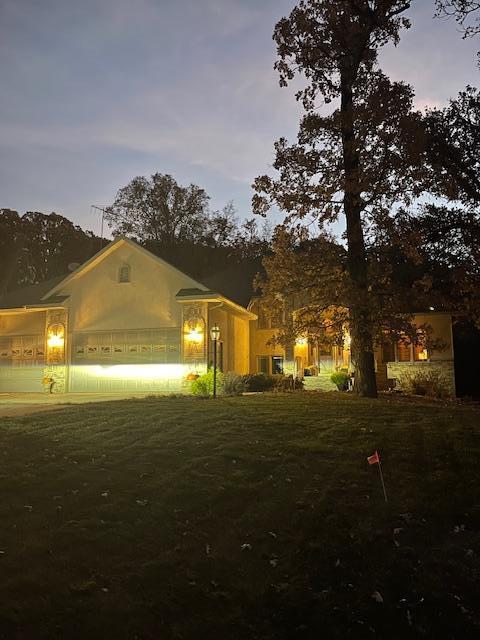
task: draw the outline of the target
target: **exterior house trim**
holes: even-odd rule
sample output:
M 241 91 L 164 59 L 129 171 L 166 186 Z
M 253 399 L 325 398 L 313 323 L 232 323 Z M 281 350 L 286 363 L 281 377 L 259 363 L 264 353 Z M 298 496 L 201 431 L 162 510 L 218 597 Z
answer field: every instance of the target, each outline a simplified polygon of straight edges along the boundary
M 205 301 L 211 303 L 217 303 L 228 306 L 234 311 L 243 317 L 249 320 L 257 320 L 257 315 L 248 310 L 229 299 L 215 292 L 208 291 L 203 295 L 192 294 L 184 295 L 179 292 L 176 297 L 176 298 L 180 303 L 187 302 Z

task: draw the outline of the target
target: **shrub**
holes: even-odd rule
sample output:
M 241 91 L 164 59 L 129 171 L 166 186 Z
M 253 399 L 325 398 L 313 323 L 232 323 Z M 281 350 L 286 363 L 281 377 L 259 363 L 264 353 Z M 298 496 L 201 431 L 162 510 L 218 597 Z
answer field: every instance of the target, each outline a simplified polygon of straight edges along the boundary
M 282 374 L 268 375 L 261 373 L 257 374 L 249 374 L 242 377 L 247 391 L 253 392 L 278 391 L 302 390 L 304 385 L 302 380 L 298 379 L 295 379 L 295 389 L 293 386 L 293 376 L 291 375 L 286 376 Z
M 191 388 L 192 394 L 199 397 L 207 398 L 213 394 L 213 387 L 214 373 L 212 368 L 208 372 L 200 376 L 196 379 L 192 381 Z M 217 370 L 217 392 L 221 391 L 222 385 L 223 376 L 221 372 Z
M 436 398 L 445 398 L 451 396 L 447 382 L 440 370 L 436 369 L 432 369 L 427 371 L 404 372 L 398 377 L 399 386 L 408 393 Z
M 274 391 L 296 391 L 303 390 L 304 386 L 303 380 L 296 378 L 294 379 L 292 375 L 274 375 L 275 381 Z
M 345 371 L 340 370 L 332 373 L 330 379 L 337 387 L 339 391 L 344 391 L 348 390 L 349 374 Z
M 228 372 L 223 375 L 221 390 L 223 395 L 228 396 L 240 396 L 245 391 L 246 387 L 243 377 L 233 372 Z
M 243 380 L 245 385 L 246 391 L 253 392 L 259 392 L 268 391 L 273 389 L 275 385 L 275 376 L 268 376 L 262 373 L 257 374 L 248 374 L 243 376 Z

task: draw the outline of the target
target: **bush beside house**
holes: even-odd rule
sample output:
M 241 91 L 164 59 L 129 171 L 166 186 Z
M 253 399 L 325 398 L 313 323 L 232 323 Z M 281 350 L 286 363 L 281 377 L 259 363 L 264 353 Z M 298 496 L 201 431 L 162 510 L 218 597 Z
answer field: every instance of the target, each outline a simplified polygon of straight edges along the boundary
M 291 391 L 303 390 L 304 386 L 303 380 L 295 379 L 290 375 L 280 375 L 250 374 L 241 376 L 233 372 L 229 372 L 225 373 L 217 372 L 217 394 L 230 397 L 242 395 L 244 392 Z M 194 396 L 207 398 L 213 395 L 213 371 L 211 368 L 207 373 L 196 377 L 192 376 L 188 379 L 191 383 L 191 391 Z
M 337 387 L 339 391 L 347 391 L 349 382 L 350 376 L 348 372 L 340 370 L 335 372 L 331 374 L 330 379 Z
M 447 380 L 440 370 L 436 369 L 431 369 L 426 371 L 407 372 L 403 372 L 398 379 L 398 387 L 406 392 L 411 394 L 436 398 L 440 399 L 450 397 L 451 393 L 449 389 Z
M 292 375 L 268 375 L 261 373 L 256 374 L 250 374 L 243 376 L 246 388 L 246 391 L 253 392 L 278 391 L 282 391 L 303 390 L 304 386 L 303 381 L 299 379 L 294 379 Z

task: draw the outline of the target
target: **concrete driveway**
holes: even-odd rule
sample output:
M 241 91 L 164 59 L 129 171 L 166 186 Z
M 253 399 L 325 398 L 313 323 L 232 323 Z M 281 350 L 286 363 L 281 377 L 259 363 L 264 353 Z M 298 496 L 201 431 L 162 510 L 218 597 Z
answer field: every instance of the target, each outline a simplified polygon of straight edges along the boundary
M 114 393 L 81 393 L 63 394 L 23 393 L 19 392 L 17 393 L 0 393 L 0 417 L 10 417 L 27 415 L 40 412 L 58 410 L 69 404 L 79 404 L 100 402 L 132 398 L 142 398 L 150 394 Z

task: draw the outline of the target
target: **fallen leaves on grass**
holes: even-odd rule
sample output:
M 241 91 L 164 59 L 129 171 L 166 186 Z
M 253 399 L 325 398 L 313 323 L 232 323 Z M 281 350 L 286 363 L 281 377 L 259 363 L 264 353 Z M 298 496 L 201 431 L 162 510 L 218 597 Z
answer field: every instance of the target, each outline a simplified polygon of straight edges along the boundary
M 376 590 L 372 593 L 371 598 L 375 600 L 376 603 L 383 604 L 384 602 L 384 601 L 383 597 L 380 592 Z

